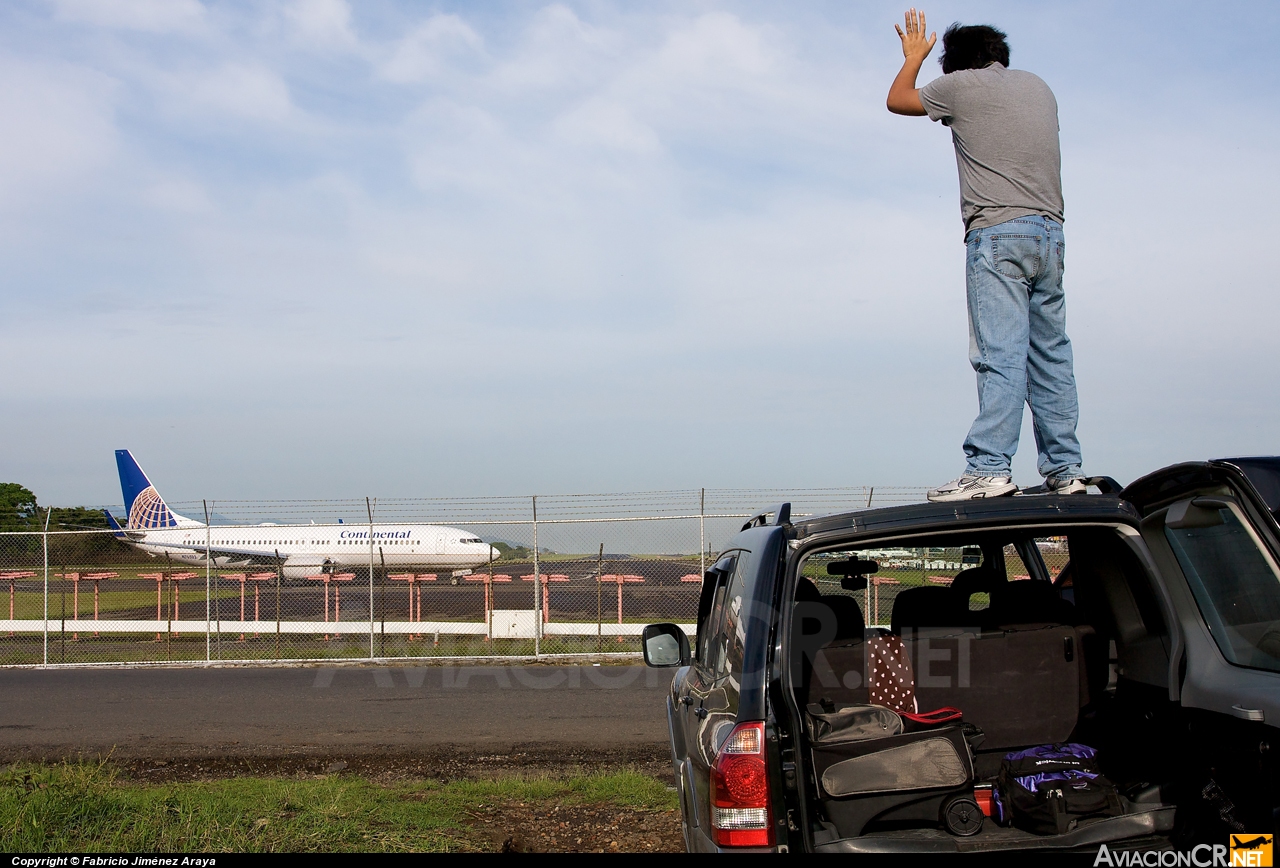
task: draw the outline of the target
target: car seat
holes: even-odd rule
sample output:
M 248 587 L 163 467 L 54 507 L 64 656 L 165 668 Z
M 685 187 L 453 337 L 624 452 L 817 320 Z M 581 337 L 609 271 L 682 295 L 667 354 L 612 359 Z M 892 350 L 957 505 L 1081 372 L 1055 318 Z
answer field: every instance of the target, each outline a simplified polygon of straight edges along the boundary
M 957 594 L 950 587 L 936 586 L 906 588 L 897 594 L 891 614 L 891 632 L 901 636 L 903 628 L 938 627 L 955 627 L 962 611 Z M 967 601 L 963 611 L 967 612 Z
M 900 592 L 892 613 L 893 634 L 902 641 L 905 656 L 913 665 L 913 697 L 919 708 L 956 707 L 987 734 L 983 752 L 1062 741 L 1073 732 L 1088 685 L 1079 651 L 1086 640 L 1073 606 L 1060 599 L 1050 583 L 1037 580 L 1004 581 L 995 571 L 980 567 L 961 572 L 951 587 L 917 587 Z M 981 590 L 991 593 L 991 604 L 987 610 L 969 612 L 968 596 Z M 869 648 L 868 653 L 874 659 L 879 650 Z M 899 687 L 900 701 L 905 701 L 906 693 Z
M 864 637 L 865 623 L 863 612 L 856 600 L 850 596 L 834 594 L 821 596 L 820 602 L 828 606 L 832 611 L 836 620 L 836 634 L 833 642 L 843 642 L 851 640 L 861 641 Z
M 1075 606 L 1062 599 L 1058 590 L 1050 582 L 1039 580 L 1021 580 L 1002 584 L 993 590 L 986 620 L 992 625 L 1011 625 L 1046 624 L 1077 625 L 1079 620 Z
M 868 694 L 865 684 L 863 649 L 864 621 L 862 610 L 853 597 L 845 595 L 822 595 L 811 580 L 802 576 L 796 586 L 796 601 L 793 608 L 790 648 L 793 678 L 804 704 L 866 702 Z

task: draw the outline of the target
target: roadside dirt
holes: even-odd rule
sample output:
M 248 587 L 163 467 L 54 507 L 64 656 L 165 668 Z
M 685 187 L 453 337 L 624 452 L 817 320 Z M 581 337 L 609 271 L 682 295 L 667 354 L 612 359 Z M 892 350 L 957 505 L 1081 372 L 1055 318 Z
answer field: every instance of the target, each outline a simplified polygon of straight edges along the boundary
M 122 758 L 84 756 L 85 760 L 109 762 L 118 772 L 121 780 L 151 783 L 198 781 L 245 776 L 288 778 L 305 778 L 345 772 L 383 783 L 404 780 L 437 780 L 443 782 L 462 779 L 491 778 L 512 775 L 559 777 L 598 772 L 610 772 L 631 768 L 674 786 L 669 749 L 664 745 L 641 745 L 628 748 L 598 749 L 550 748 L 518 745 L 506 753 L 479 753 L 471 749 L 447 749 L 408 753 L 339 753 L 290 757 L 252 757 L 202 756 Z M 0 765 L 28 758 L 0 755 Z
M 612 805 L 536 805 L 519 803 L 479 808 L 469 814 L 473 828 L 488 840 L 490 851 L 523 853 L 546 852 L 636 853 L 683 852 L 684 848 L 678 812 L 619 808 Z

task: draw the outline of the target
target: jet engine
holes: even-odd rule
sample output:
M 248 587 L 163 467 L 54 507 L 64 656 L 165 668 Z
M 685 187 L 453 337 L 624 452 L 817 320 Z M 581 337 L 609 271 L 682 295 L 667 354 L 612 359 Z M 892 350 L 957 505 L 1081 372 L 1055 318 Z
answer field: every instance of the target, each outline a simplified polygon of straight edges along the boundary
M 292 555 L 284 561 L 282 570 L 284 578 L 293 579 L 301 579 L 324 572 L 331 566 L 331 560 L 320 555 Z

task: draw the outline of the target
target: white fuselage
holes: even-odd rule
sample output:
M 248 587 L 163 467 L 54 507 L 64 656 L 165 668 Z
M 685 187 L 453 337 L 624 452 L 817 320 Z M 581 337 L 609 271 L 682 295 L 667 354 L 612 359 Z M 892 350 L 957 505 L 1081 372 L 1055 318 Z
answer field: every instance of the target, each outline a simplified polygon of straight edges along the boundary
M 127 530 L 128 541 L 147 553 L 187 563 L 204 564 L 207 546 L 215 567 L 247 566 L 254 563 L 283 562 L 286 576 L 296 578 L 325 569 L 368 567 L 371 561 L 379 568 L 427 568 L 454 571 L 478 567 L 500 557 L 500 552 L 467 531 L 445 526 L 417 524 L 373 525 L 371 548 L 369 527 L 356 525 L 299 525 L 207 526 L 184 519 L 178 527 Z

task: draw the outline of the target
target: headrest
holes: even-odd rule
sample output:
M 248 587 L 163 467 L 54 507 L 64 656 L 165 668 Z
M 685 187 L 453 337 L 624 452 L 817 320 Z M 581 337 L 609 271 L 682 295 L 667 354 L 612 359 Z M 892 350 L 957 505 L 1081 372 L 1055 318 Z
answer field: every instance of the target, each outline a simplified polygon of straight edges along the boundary
M 980 592 L 991 593 L 997 586 L 1005 584 L 1005 579 L 996 572 L 994 568 L 987 566 L 980 566 L 963 570 L 957 574 L 950 587 L 966 601 L 971 594 Z
M 817 602 L 822 599 L 822 595 L 816 585 L 811 579 L 802 576 L 797 580 L 795 600 L 805 602 Z
M 1049 582 L 1038 580 L 1021 580 L 1004 583 L 992 592 L 988 620 L 998 624 L 1043 623 L 1073 624 L 1077 621 L 1075 607 L 1061 598 L 1056 590 Z
M 824 595 L 821 601 L 829 606 L 835 614 L 837 621 L 837 632 L 833 641 L 856 639 L 861 640 L 864 636 L 865 624 L 863 612 L 857 602 L 853 597 L 841 595 Z
M 899 592 L 894 602 L 891 618 L 891 630 L 899 635 L 902 628 L 939 627 L 956 626 L 964 621 L 960 616 L 959 598 L 950 587 L 933 586 L 910 588 Z

